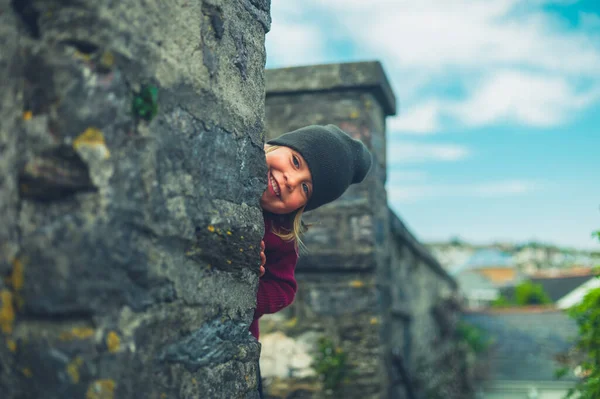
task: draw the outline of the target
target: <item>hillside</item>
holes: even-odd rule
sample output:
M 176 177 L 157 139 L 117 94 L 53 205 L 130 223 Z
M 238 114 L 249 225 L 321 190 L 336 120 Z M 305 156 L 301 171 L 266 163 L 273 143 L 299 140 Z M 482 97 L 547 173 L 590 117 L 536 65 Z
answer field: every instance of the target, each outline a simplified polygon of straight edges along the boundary
M 447 242 L 433 242 L 425 244 L 432 253 L 447 270 L 451 272 L 467 262 L 471 262 L 474 257 L 478 257 L 478 262 L 490 266 L 497 266 L 511 264 L 528 274 L 539 270 L 562 269 L 577 267 L 592 267 L 600 265 L 600 251 L 589 251 L 567 248 L 562 248 L 552 245 L 533 242 L 522 244 L 496 243 L 485 245 L 476 245 L 458 240 L 454 240 Z

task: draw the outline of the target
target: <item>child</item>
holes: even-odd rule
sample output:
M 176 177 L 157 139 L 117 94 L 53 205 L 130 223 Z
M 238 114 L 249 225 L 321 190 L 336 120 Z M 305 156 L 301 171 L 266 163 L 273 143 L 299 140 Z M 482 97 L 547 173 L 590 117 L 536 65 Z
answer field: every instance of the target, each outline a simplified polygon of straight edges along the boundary
M 277 138 L 269 141 L 265 147 L 266 156 L 268 185 L 260 200 L 265 222 L 265 232 L 261 246 L 261 258 L 259 288 L 257 294 L 257 305 L 250 331 L 258 339 L 259 335 L 258 320 L 264 314 L 276 313 L 292 303 L 297 289 L 294 272 L 298 257 L 298 248 L 301 244 L 300 235 L 302 228 L 301 218 L 303 213 L 315 209 L 340 197 L 350 185 L 361 182 L 365 177 L 371 166 L 371 154 L 361 142 L 352 138 L 334 125 L 320 126 L 312 125 L 284 134 Z M 259 376 L 259 392 L 261 390 Z

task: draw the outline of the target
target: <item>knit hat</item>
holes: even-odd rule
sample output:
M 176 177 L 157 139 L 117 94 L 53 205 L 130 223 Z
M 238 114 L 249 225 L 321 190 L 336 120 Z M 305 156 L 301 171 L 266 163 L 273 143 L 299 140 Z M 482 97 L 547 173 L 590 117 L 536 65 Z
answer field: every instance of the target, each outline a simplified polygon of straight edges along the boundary
M 325 126 L 317 125 L 307 126 L 285 134 L 269 141 L 268 145 L 279 145 L 289 147 L 300 153 L 307 163 L 312 176 L 313 192 L 305 207 L 305 211 L 313 210 L 340 197 L 350 185 L 361 182 L 365 177 L 370 169 L 372 161 L 371 154 L 362 142 L 352 138 L 335 125 L 330 124 Z

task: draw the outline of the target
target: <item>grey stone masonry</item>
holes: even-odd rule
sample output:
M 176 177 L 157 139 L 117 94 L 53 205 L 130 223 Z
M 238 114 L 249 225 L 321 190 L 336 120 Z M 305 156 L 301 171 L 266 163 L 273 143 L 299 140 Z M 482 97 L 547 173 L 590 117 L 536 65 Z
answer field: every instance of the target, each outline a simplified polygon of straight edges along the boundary
M 264 226 L 258 200 L 266 187 L 264 151 L 264 96 L 265 34 L 270 29 L 269 0 L 119 0 L 0 0 L 0 339 L 0 395 L 3 399 L 128 398 L 258 398 L 256 368 L 260 347 L 248 331 L 256 302 L 260 242 Z
M 268 138 L 311 124 L 335 124 L 352 136 L 363 141 L 373 154 L 374 164 L 365 181 L 350 188 L 339 200 L 306 214 L 304 220 L 311 226 L 303 239 L 309 251 L 301 254 L 296 272 L 299 289 L 294 303 L 282 313 L 261 318 L 261 367 L 266 389 L 272 397 L 319 397 L 329 395 L 342 398 L 426 398 L 434 390 L 448 394 L 444 398 L 469 398 L 465 390 L 458 392 L 435 385 L 437 380 L 429 377 L 432 371 L 450 379 L 457 376 L 447 353 L 453 353 L 452 329 L 459 313 L 454 304 L 456 283 L 388 207 L 386 195 L 386 117 L 396 113 L 396 99 L 379 61 L 286 68 L 266 71 L 266 109 Z M 319 339 L 327 337 L 340 353 L 347 356 L 348 365 L 338 372 L 345 375 L 336 388 L 327 393 L 327 379 L 337 371 L 315 372 L 315 359 L 319 359 Z M 273 349 L 285 346 L 287 351 Z

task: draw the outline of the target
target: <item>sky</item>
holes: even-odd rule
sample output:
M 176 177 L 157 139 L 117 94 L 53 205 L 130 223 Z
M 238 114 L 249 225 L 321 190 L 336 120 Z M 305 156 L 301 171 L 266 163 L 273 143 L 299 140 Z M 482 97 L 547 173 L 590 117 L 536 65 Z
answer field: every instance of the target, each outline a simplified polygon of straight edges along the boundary
M 500 242 L 524 243 L 533 241 L 573 248 L 600 250 L 600 245 L 591 238 L 592 231 L 600 230 L 600 0 L 543 0 L 316 0 L 271 0 L 272 29 L 266 36 L 267 68 L 377 60 L 381 62 L 394 91 L 398 104 L 398 115 L 387 118 L 388 202 L 419 240 L 429 242 L 457 238 L 477 244 Z

